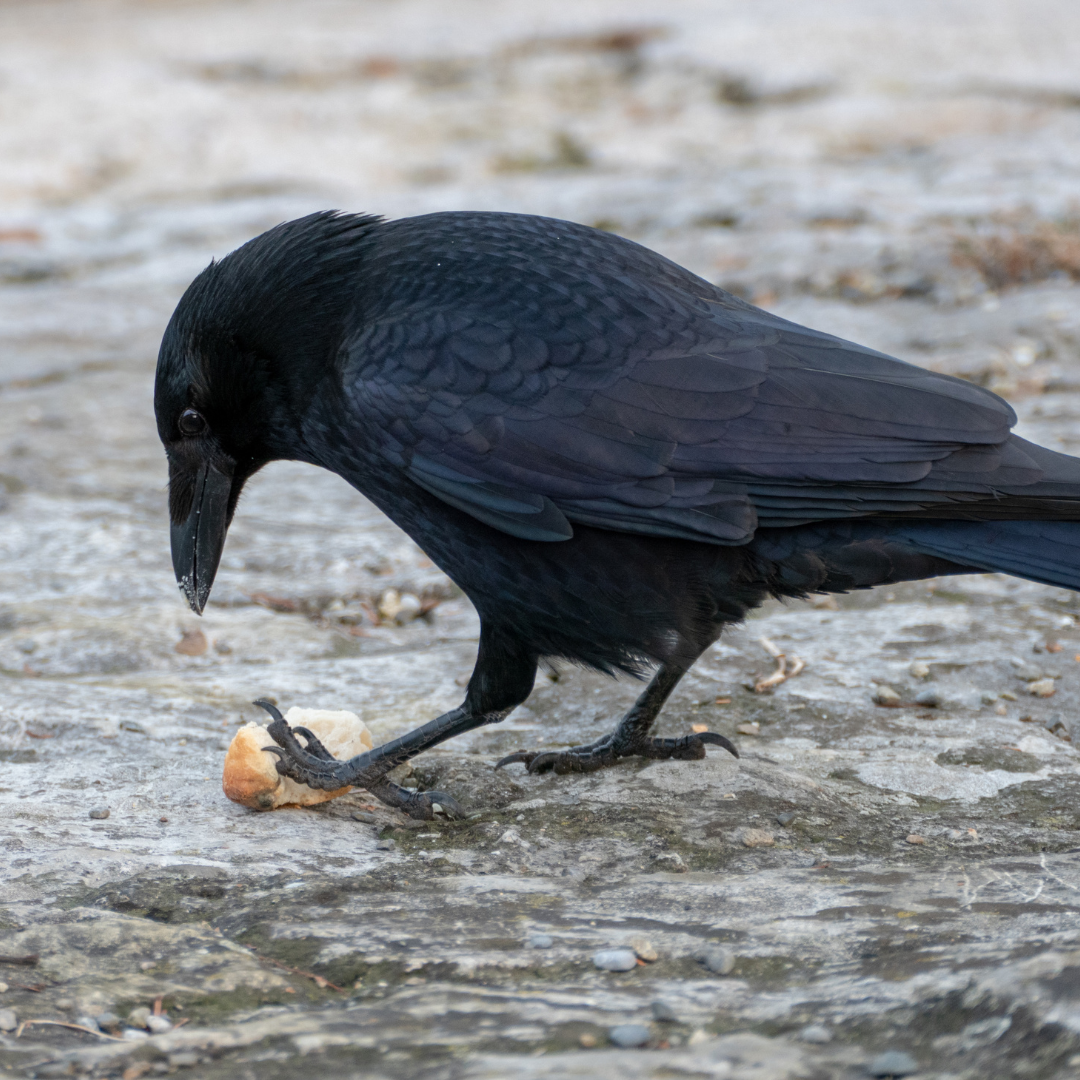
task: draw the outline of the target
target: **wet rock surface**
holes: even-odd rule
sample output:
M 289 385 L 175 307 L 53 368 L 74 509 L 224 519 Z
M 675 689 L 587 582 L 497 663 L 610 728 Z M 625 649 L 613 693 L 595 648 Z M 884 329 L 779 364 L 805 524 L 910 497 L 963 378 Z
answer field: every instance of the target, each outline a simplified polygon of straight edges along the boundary
M 255 478 L 240 507 L 205 618 L 186 613 L 173 582 L 151 392 L 157 338 L 185 282 L 211 258 L 279 219 L 330 205 L 400 214 L 472 205 L 561 215 L 623 231 L 787 316 L 983 383 L 1011 397 L 1026 436 L 1074 453 L 1080 444 L 1080 268 L 1072 250 L 1080 138 L 1077 11 L 1071 3 L 938 5 L 735 8 L 607 4 L 446 8 L 417 0 L 379 8 L 273 4 L 13 4 L 0 7 L 0 193 L 0 679 L 0 846 L 0 1070 L 7 1075 L 391 1078 L 740 1077 L 1068 1077 L 1080 1066 L 1080 598 L 1002 576 L 964 577 L 764 608 L 710 651 L 672 697 L 659 733 L 676 736 L 703 724 L 736 740 L 743 758 L 711 753 L 703 762 L 628 762 L 592 776 L 532 776 L 491 766 L 510 751 L 588 741 L 608 729 L 639 688 L 566 667 L 540 675 L 532 698 L 499 727 L 462 737 L 403 768 L 398 782 L 450 792 L 468 811 L 463 821 L 412 822 L 357 791 L 318 807 L 259 814 L 226 801 L 219 786 L 225 749 L 239 725 L 266 717 L 250 701 L 355 711 L 382 742 L 458 703 L 476 651 L 477 621 L 468 603 L 412 543 L 338 478 L 282 462 Z M 779 652 L 806 661 L 802 672 L 758 694 Z

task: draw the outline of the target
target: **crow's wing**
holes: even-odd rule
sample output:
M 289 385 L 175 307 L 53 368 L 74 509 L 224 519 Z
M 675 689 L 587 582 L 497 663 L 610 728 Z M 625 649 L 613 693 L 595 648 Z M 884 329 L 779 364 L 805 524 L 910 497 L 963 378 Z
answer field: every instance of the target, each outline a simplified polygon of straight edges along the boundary
M 1041 469 L 1009 431 L 1016 418 L 1008 404 L 983 389 L 794 324 L 748 305 L 648 250 L 622 239 L 568 223 L 514 215 L 446 214 L 383 225 L 367 262 L 352 332 L 342 350 L 344 392 L 370 446 L 437 497 L 510 534 L 534 540 L 566 539 L 574 521 L 620 530 L 738 545 L 759 527 L 885 512 L 902 512 L 989 495 L 1040 479 Z

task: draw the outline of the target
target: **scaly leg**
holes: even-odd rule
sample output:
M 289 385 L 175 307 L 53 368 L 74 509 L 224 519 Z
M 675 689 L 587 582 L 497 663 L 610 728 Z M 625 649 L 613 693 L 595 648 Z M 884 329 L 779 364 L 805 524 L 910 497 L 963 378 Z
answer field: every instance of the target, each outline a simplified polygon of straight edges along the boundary
M 348 785 L 361 786 L 385 803 L 399 807 L 413 817 L 432 819 L 436 804 L 451 817 L 461 815 L 457 802 L 444 793 L 434 791 L 413 793 L 384 779 L 388 772 L 415 755 L 454 736 L 484 725 L 500 722 L 531 693 L 536 670 L 536 658 L 482 628 L 478 657 L 463 704 L 409 733 L 344 762 L 334 758 L 311 732 L 303 728 L 290 728 L 277 708 L 262 699 L 254 703 L 267 710 L 274 719 L 267 730 L 278 746 L 263 748 L 278 757 L 277 772 L 316 789 L 331 790 Z
M 508 756 L 497 762 L 496 769 L 517 762 L 524 763 L 530 773 L 553 771 L 560 774 L 575 772 L 590 772 L 614 765 L 619 759 L 632 756 L 642 756 L 647 758 L 691 760 L 704 758 L 706 744 L 720 745 L 738 758 L 739 754 L 734 744 L 722 735 L 706 732 L 675 738 L 650 738 L 648 733 L 665 701 L 686 672 L 687 667 L 665 662 L 660 666 L 651 682 L 632 707 L 609 734 L 592 743 L 560 751 L 520 752 Z

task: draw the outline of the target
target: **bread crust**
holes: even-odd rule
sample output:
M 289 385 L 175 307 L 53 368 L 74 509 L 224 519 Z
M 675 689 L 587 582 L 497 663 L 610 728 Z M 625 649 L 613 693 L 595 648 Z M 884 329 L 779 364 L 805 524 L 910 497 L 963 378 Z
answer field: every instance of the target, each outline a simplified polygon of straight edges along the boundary
M 330 791 L 314 789 L 280 775 L 276 768 L 277 755 L 264 751 L 263 747 L 275 745 L 265 726 L 250 721 L 238 730 L 226 753 L 222 783 L 224 793 L 231 800 L 255 810 L 270 810 L 285 806 L 313 805 L 333 799 L 352 790 L 349 786 Z M 374 742 L 365 724 L 353 712 L 293 708 L 284 717 L 291 727 L 304 726 L 311 730 L 331 754 L 340 759 L 348 759 L 371 749 Z

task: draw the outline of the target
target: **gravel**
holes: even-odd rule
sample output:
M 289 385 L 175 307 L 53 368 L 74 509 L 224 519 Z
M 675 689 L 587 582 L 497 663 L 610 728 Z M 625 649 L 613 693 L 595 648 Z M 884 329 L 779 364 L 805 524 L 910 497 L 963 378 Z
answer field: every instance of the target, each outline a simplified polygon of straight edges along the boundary
M 609 1030 L 609 1040 L 615 1045 L 621 1048 L 632 1048 L 642 1046 L 648 1043 L 650 1036 L 650 1032 L 648 1026 L 637 1024 L 626 1024 L 613 1027 Z
M 877 1078 L 898 1078 L 908 1076 L 918 1071 L 918 1064 L 912 1056 L 902 1051 L 891 1050 L 878 1055 L 868 1064 L 868 1071 L 871 1076 Z
M 593 956 L 593 962 L 596 967 L 601 970 L 620 972 L 630 971 L 637 967 L 637 956 L 631 948 L 598 950 Z
M 702 963 L 714 974 L 727 975 L 731 973 L 735 966 L 735 956 L 731 951 L 720 946 L 712 946 L 706 950 L 702 957 Z

